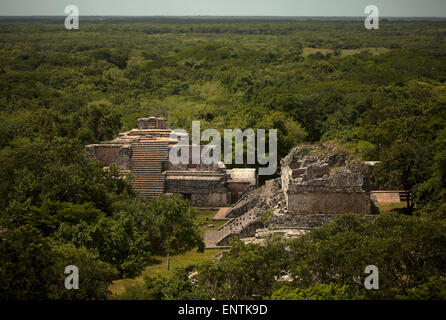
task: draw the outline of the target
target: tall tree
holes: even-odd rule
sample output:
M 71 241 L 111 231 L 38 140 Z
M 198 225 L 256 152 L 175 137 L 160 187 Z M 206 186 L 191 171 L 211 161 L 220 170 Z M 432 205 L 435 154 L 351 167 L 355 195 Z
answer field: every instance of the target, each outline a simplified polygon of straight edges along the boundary
M 421 147 L 414 141 L 406 142 L 396 141 L 390 148 L 382 152 L 381 161 L 375 168 L 373 173 L 376 181 L 378 184 L 384 187 L 401 187 L 404 189 L 406 200 L 407 213 L 411 215 L 415 206 L 414 187 L 419 183 L 423 181 L 423 165 L 419 165 L 423 157 L 420 157 L 420 153 Z
M 197 247 L 197 251 L 203 252 L 204 248 L 204 244 L 196 221 L 197 211 L 188 200 L 184 200 L 178 195 L 173 195 L 172 197 L 162 196 L 152 200 L 149 205 L 149 210 L 150 210 L 160 216 L 160 233 L 162 244 L 167 254 L 168 264 L 168 270 L 170 265 L 170 255 L 186 252 L 186 251 Z

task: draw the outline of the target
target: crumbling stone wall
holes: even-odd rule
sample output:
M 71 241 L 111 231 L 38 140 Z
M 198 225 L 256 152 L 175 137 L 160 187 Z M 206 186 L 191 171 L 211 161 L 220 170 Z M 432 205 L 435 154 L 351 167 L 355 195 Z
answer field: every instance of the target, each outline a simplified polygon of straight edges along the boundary
M 192 204 L 192 205 L 200 207 L 222 207 L 227 206 L 230 202 L 230 194 L 226 192 L 222 192 L 220 193 L 195 193 L 191 194 L 191 196 L 190 200 Z
M 265 185 L 248 193 L 228 211 L 226 217 L 235 217 L 216 232 L 209 231 L 207 235 L 210 243 L 218 246 L 230 244 L 230 240 L 236 236 L 250 242 L 249 237 L 255 237 L 254 228 L 260 228 L 264 222 L 267 228 L 273 232 L 287 230 L 287 236 L 298 236 L 312 229 L 322 226 L 343 213 L 351 213 L 366 214 L 368 218 L 373 218 L 369 183 L 366 168 L 362 163 L 351 158 L 345 153 L 338 150 L 334 146 L 319 145 L 297 146 L 281 162 L 281 178 L 267 181 Z M 273 212 L 271 217 L 265 221 L 261 214 L 267 211 Z
M 293 213 L 330 213 L 334 214 L 347 212 L 369 214 L 371 213 L 371 206 L 369 184 L 365 166 L 361 163 L 349 158 L 347 154 L 337 151 L 334 147 L 322 145 L 301 146 L 293 149 L 291 153 L 281 161 L 282 167 L 281 179 L 288 212 Z
M 118 168 L 122 170 L 130 170 L 132 166 L 132 160 L 131 158 L 132 154 L 132 150 L 131 146 L 127 145 L 123 145 L 119 150 L 117 155 L 115 159 L 115 163 Z
M 174 193 L 181 194 L 191 201 L 194 206 L 226 206 L 230 204 L 230 194 L 227 190 L 226 185 L 226 177 L 224 172 L 196 171 L 166 171 L 166 193 Z
M 152 117 L 148 118 L 139 118 L 138 121 L 138 129 L 144 130 L 145 129 L 165 129 L 167 128 L 166 124 L 166 120 L 163 118 L 159 118 Z
M 167 165 L 166 170 L 175 171 L 189 171 L 193 170 L 198 171 L 216 171 L 225 172 L 227 168 L 223 167 L 219 167 L 219 165 L 214 163 L 206 164 L 202 161 L 197 164 L 193 163 L 193 153 L 197 153 L 197 154 L 201 155 L 204 146 L 191 145 L 187 146 L 182 146 L 182 149 L 187 149 L 188 155 L 188 159 L 189 159 L 188 163 L 183 164 L 181 163 L 175 164 L 169 161 L 165 164 Z M 172 144 L 168 149 L 169 154 L 174 151 Z M 180 152 L 177 150 L 178 154 Z
M 371 211 L 370 195 L 367 193 L 304 193 L 292 194 L 289 196 L 288 209 L 289 212 L 300 213 L 330 213 L 334 214 L 351 213 L 360 213 L 369 214 Z
M 124 170 L 129 170 L 131 167 L 131 148 L 129 145 L 119 144 L 110 144 L 104 143 L 102 144 L 95 144 L 86 146 L 85 150 L 88 156 L 96 159 L 102 162 L 108 166 L 114 163 L 119 169 Z
M 195 192 L 204 193 L 227 192 L 225 184 L 225 178 L 224 174 L 213 174 L 209 172 L 166 172 L 167 183 L 166 188 L 167 193 L 197 193 Z

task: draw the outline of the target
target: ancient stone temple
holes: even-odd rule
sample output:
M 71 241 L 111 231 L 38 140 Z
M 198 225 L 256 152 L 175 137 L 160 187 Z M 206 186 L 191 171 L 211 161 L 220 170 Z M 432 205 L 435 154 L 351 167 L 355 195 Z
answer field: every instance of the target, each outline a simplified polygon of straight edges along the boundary
M 257 185 L 257 179 L 255 169 L 237 169 L 227 170 L 223 163 L 207 165 L 201 164 L 174 165 L 169 160 L 169 151 L 179 140 L 170 138 L 171 130 L 167 128 L 166 119 L 153 117 L 138 119 L 138 128 L 118 135 L 114 140 L 86 146 L 86 152 L 92 157 L 103 162 L 106 167 L 114 163 L 121 171 L 133 174 L 133 187 L 149 200 L 162 194 L 171 194 L 176 193 L 191 201 L 193 205 L 203 207 L 216 207 L 227 206 L 238 200 L 239 195 L 243 193 L 246 188 Z
M 278 233 L 288 237 L 299 236 L 314 228 L 320 227 L 341 214 L 348 213 L 363 214 L 373 218 L 373 204 L 371 200 L 367 170 L 365 165 L 359 161 L 352 158 L 347 154 L 330 145 L 308 145 L 295 147 L 286 157 L 281 160 L 281 174 L 279 178 L 268 180 L 264 186 L 245 193 L 226 213 L 227 222 L 217 230 L 210 230 L 205 232 L 205 243 L 208 248 L 229 246 L 233 238 L 237 237 L 246 242 L 257 242 L 262 243 L 267 236 L 273 233 Z
M 328 213 L 337 214 L 349 212 L 367 214 L 371 213 L 370 191 L 365 166 L 361 163 L 348 159 L 347 155 L 336 151 L 334 147 L 326 146 L 314 146 L 310 145 L 293 149 L 291 153 L 281 161 L 281 181 L 287 208 L 290 213 L 305 213 L 309 214 Z

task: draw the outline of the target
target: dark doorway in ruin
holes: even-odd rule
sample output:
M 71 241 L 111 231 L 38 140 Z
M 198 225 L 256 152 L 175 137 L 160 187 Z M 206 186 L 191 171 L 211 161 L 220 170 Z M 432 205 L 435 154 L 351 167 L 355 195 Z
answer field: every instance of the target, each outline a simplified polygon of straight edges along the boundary
M 184 197 L 182 198 L 189 201 L 191 201 L 192 195 L 189 193 L 186 193 L 181 195 Z

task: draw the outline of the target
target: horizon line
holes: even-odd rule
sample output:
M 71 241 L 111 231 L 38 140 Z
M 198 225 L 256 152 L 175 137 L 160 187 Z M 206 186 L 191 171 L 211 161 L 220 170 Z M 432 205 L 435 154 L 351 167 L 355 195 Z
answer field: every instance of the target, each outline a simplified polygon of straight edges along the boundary
M 226 18 L 230 17 L 237 18 L 239 17 L 244 18 L 248 17 L 257 18 L 363 18 L 367 15 L 355 16 L 346 16 L 338 15 L 334 16 L 314 15 L 293 16 L 277 15 L 79 15 L 79 17 L 108 17 L 147 18 L 161 17 L 180 18 L 212 17 L 219 18 L 219 17 Z M 38 17 L 66 17 L 66 15 L 62 15 L 0 15 L 0 18 L 15 18 Z M 387 16 L 381 15 L 380 18 L 431 18 L 446 19 L 446 16 Z

